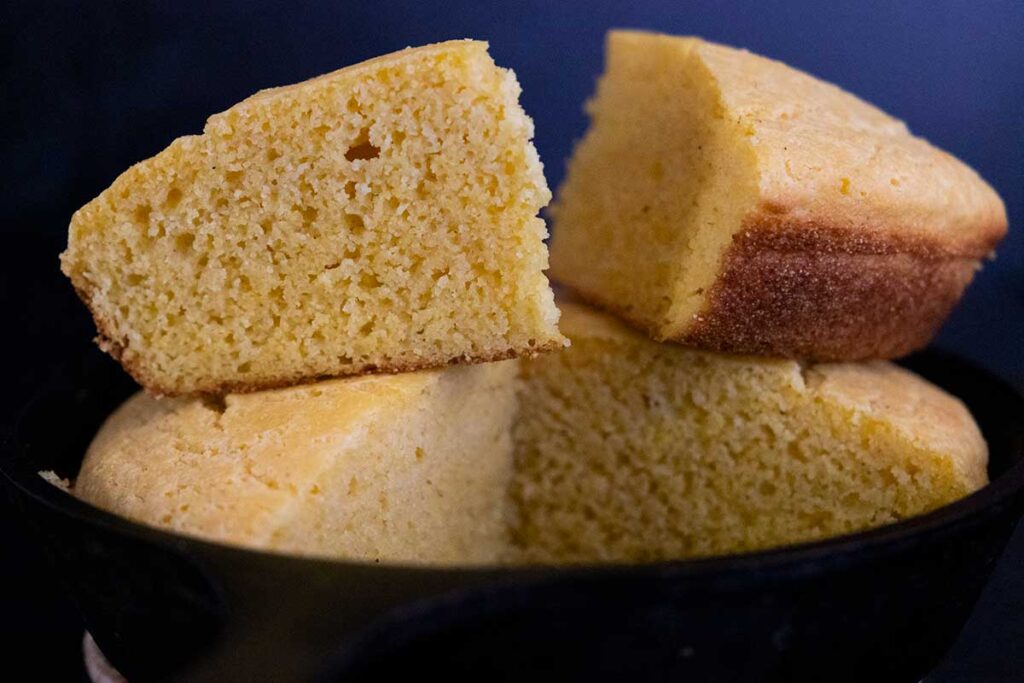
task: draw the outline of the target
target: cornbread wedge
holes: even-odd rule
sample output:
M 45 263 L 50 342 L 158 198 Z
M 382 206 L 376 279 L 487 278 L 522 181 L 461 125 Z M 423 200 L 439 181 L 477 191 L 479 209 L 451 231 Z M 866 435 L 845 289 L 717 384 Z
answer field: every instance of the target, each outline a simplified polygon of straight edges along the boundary
M 553 207 L 552 277 L 593 304 L 613 312 L 655 338 L 709 349 L 819 360 L 852 360 L 897 357 L 928 343 L 980 266 L 1006 232 L 1005 208 L 996 193 L 965 164 L 909 133 L 905 125 L 844 91 L 776 61 L 697 39 L 618 30 L 608 36 L 606 71 L 588 108 L 592 124 L 575 152 Z
M 515 410 L 515 362 L 510 361 L 396 375 L 341 379 L 277 390 L 227 396 L 222 405 L 191 399 L 157 399 L 139 392 L 110 417 L 91 444 L 73 489 L 75 495 L 102 508 L 146 524 L 226 543 L 296 554 L 429 563 L 474 563 L 495 561 L 507 549 L 505 499 L 512 462 L 510 430 Z
M 100 344 L 152 393 L 169 395 L 258 390 L 324 377 L 398 371 L 507 358 L 562 346 L 552 292 L 542 271 L 547 267 L 546 228 L 537 213 L 551 198 L 532 142 L 533 124 L 518 104 L 519 87 L 512 72 L 493 65 L 485 43 L 466 40 L 408 49 L 291 86 L 263 91 L 208 120 L 202 135 L 179 138 L 158 155 L 127 170 L 112 186 L 74 215 L 61 266 L 95 316 Z
M 523 559 L 543 562 L 648 561 L 738 552 L 844 534 L 921 514 L 970 493 L 986 482 L 987 447 L 969 412 L 959 401 L 909 372 L 885 362 L 802 366 L 794 361 L 727 355 L 655 343 L 607 316 L 573 303 L 563 306 L 562 328 L 572 341 L 570 350 L 521 362 L 526 386 L 516 431 L 517 461 L 512 494 L 519 514 L 514 535 Z

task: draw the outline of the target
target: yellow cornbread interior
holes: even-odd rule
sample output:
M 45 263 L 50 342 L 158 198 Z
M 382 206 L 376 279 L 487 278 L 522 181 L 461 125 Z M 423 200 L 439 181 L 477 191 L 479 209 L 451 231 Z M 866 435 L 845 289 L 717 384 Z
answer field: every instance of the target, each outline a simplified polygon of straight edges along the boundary
M 518 515 L 513 535 L 522 559 L 541 562 L 644 561 L 731 553 L 832 536 L 892 522 L 936 508 L 978 488 L 986 482 L 987 446 L 962 403 L 906 371 L 884 362 L 803 367 L 795 362 L 709 353 L 649 341 L 610 318 L 574 304 L 564 304 L 561 329 L 573 340 L 570 350 L 522 362 L 525 385 L 516 432 L 517 458 L 512 492 Z
M 511 424 L 515 413 L 515 362 L 510 361 L 412 373 L 334 380 L 280 390 L 226 396 L 222 406 L 195 399 L 156 399 L 139 392 L 109 418 L 90 447 L 74 487 L 74 494 L 102 508 L 146 524 L 235 545 L 307 555 L 432 563 L 479 563 L 495 561 L 507 551 L 507 514 L 504 505 L 512 464 Z
M 498 359 L 560 345 L 556 307 L 543 271 L 547 266 L 544 222 L 536 215 L 550 197 L 532 140 L 533 124 L 518 104 L 519 87 L 512 72 L 495 66 L 482 42 L 456 41 L 400 52 L 291 86 L 261 92 L 209 120 L 202 135 L 180 138 L 160 154 L 131 168 L 73 217 L 62 266 L 93 311 L 105 343 L 149 390 L 172 394 L 260 388 L 316 377 L 435 366 L 458 360 Z
M 592 300 L 642 324 L 659 340 L 678 335 L 699 312 L 718 273 L 721 256 L 757 197 L 757 160 L 748 140 L 749 128 L 727 116 L 716 80 L 695 50 L 699 40 L 626 32 L 612 32 L 608 36 L 606 70 L 588 107 L 590 126 L 569 164 L 565 181 L 551 210 L 554 220 L 551 248 L 552 277 Z

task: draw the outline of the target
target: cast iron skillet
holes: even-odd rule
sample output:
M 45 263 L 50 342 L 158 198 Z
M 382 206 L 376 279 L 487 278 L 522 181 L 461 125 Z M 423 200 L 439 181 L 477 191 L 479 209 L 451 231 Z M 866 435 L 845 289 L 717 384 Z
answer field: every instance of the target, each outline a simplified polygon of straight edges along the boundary
M 88 628 L 106 655 L 130 680 L 391 680 L 412 675 L 481 680 L 702 680 L 919 681 L 939 660 L 959 632 L 1024 508 L 1024 401 L 1002 383 L 954 358 L 930 352 L 910 360 L 909 366 L 963 399 L 978 420 L 991 448 L 990 485 L 968 498 L 930 514 L 878 530 L 817 543 L 740 556 L 649 565 L 564 568 L 433 568 L 312 560 L 236 549 L 159 532 L 93 509 L 44 482 L 35 472 L 46 468 L 73 477 L 88 442 L 102 420 L 135 387 L 113 363 L 90 350 L 54 374 L 8 438 L 1 465 L 10 494 L 80 608 Z

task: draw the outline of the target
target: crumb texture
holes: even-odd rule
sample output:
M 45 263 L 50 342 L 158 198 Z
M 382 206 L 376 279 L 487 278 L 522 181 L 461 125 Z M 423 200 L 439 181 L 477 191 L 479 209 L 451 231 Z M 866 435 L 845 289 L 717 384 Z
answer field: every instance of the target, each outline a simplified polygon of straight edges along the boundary
M 592 123 L 568 165 L 566 179 L 553 206 L 552 273 L 556 280 L 660 340 L 675 340 L 708 348 L 816 359 L 891 358 L 925 344 L 963 291 L 966 281 L 1006 232 L 1006 212 L 997 194 L 968 166 L 910 133 L 904 124 L 850 94 L 776 61 L 697 39 L 618 30 L 609 34 L 605 72 L 587 109 Z M 759 274 L 746 272 L 748 244 L 786 241 L 786 248 L 777 251 L 778 279 L 734 286 Z M 893 283 L 847 300 L 840 287 L 828 288 L 845 273 L 857 270 L 866 259 L 874 277 Z M 881 333 L 872 327 L 882 308 L 887 320 L 907 319 L 908 332 L 893 346 L 876 342 Z M 776 335 L 756 341 L 741 319 L 729 320 L 739 310 L 774 319 Z M 913 296 L 887 296 L 909 292 L 936 281 L 944 292 L 942 306 L 930 306 Z M 799 310 L 786 309 L 789 294 L 780 289 L 791 282 L 805 289 L 800 299 L 811 304 Z M 833 326 L 850 317 L 865 321 L 863 339 Z
M 176 394 L 258 389 L 322 377 L 441 366 L 454 361 L 507 358 L 561 345 L 553 296 L 543 271 L 547 267 L 546 228 L 537 213 L 551 198 L 532 139 L 532 123 L 518 104 L 519 87 L 512 72 L 495 66 L 482 42 L 456 41 L 396 53 L 291 86 L 264 91 L 209 119 L 202 135 L 179 138 L 159 155 L 135 165 L 73 217 L 61 266 L 94 314 L 103 344 L 145 386 L 155 393 Z
M 968 494 L 986 483 L 987 446 L 963 404 L 916 376 L 889 363 L 801 365 L 793 361 L 724 355 L 651 342 L 612 319 L 576 304 L 563 305 L 563 329 L 573 342 L 568 351 L 521 362 L 525 388 L 517 434 L 516 471 L 512 490 L 515 507 L 514 539 L 520 559 L 543 562 L 644 561 L 733 553 L 844 534 L 921 514 Z
M 225 543 L 298 554 L 397 562 L 476 564 L 496 561 L 507 549 L 507 512 L 502 505 L 508 488 L 512 462 L 511 424 L 515 411 L 516 362 L 512 361 L 396 375 L 340 379 L 280 390 L 226 396 L 222 402 L 196 399 L 157 399 L 139 392 L 110 417 L 90 447 L 74 487 L 75 495 L 102 508 L 146 524 Z

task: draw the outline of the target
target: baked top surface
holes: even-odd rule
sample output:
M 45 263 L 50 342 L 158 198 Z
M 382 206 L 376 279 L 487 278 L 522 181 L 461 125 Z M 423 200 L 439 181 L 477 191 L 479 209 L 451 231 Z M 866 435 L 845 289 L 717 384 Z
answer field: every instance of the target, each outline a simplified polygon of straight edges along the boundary
M 734 117 L 756 152 L 763 211 L 776 215 L 783 213 L 789 221 L 815 226 L 889 234 L 906 241 L 922 240 L 958 255 L 985 256 L 1005 233 L 1007 222 L 1003 202 L 987 183 L 963 162 L 916 136 L 901 121 L 840 88 L 787 65 L 750 52 L 694 38 L 628 31 L 610 32 L 609 45 L 642 51 L 652 41 L 669 41 L 681 51 L 695 51 L 717 83 L 726 116 Z
M 186 398 L 158 399 L 140 392 L 124 403 L 105 423 L 90 446 L 74 488 L 75 495 L 102 508 L 151 525 L 234 544 L 301 554 L 448 562 L 493 561 L 505 548 L 502 496 L 511 466 L 509 427 L 514 412 L 514 361 L 392 375 L 338 379 L 283 389 L 226 396 L 222 402 Z

